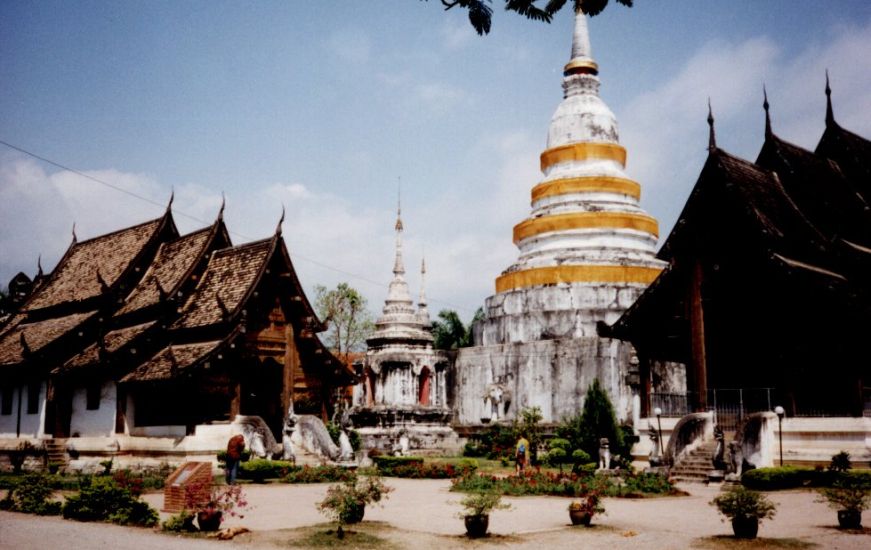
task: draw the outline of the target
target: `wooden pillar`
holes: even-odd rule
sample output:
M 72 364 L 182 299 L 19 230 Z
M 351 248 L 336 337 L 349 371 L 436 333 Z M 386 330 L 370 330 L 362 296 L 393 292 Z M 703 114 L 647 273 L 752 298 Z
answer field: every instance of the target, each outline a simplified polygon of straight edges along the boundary
M 650 361 L 647 355 L 640 348 L 636 348 L 637 354 L 639 361 L 639 376 L 640 382 L 639 386 L 640 400 L 640 415 L 647 418 L 651 418 L 651 398 L 652 386 Z
M 116 391 L 116 407 L 115 430 L 116 435 L 125 433 L 127 402 L 127 395 L 123 388 L 116 383 L 115 385 Z
M 232 386 L 232 392 L 230 406 L 230 422 L 233 422 L 236 416 L 240 414 L 241 400 L 241 385 L 238 381 L 234 383 L 231 382 Z
M 702 291 L 703 279 L 703 271 L 701 263 L 696 259 L 692 267 L 688 305 L 689 309 L 691 346 L 691 367 L 694 384 L 692 389 L 696 393 L 695 408 L 696 412 L 703 412 L 707 410 L 707 371 L 705 341 L 705 328 Z

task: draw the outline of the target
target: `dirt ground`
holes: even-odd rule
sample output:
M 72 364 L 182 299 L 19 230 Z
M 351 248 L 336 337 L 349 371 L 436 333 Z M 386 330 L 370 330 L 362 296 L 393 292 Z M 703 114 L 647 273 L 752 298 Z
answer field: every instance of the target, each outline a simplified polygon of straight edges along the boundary
M 836 528 L 836 515 L 810 491 L 787 491 L 768 494 L 778 506 L 776 518 L 762 522 L 757 541 L 741 542 L 731 538 L 731 524 L 722 521 L 715 508 L 708 504 L 720 489 L 701 485 L 684 485 L 690 496 L 641 499 L 605 499 L 607 514 L 596 517 L 592 528 L 571 527 L 566 509 L 569 499 L 558 497 L 525 497 L 505 499 L 513 506 L 511 510 L 494 512 L 490 519 L 490 537 L 478 540 L 466 540 L 462 520 L 457 517 L 461 495 L 449 492 L 449 480 L 412 480 L 387 478 L 386 483 L 396 489 L 381 507 L 369 506 L 363 523 L 351 528 L 344 541 L 338 541 L 332 528 L 314 506 L 326 492 L 327 484 L 299 485 L 246 485 L 244 489 L 250 505 L 242 517 L 229 517 L 223 526 L 244 526 L 252 531 L 227 542 L 188 536 L 181 537 L 139 529 L 100 524 L 82 524 L 65 520 L 0 512 L 0 548 L 19 549 L 55 547 L 70 550 L 107 547 L 116 550 L 163 550 L 209 548 L 240 549 L 271 548 L 314 548 L 333 547 L 377 549 L 465 549 L 510 548 L 537 550 L 544 548 L 672 549 L 697 548 L 815 548 L 860 549 L 871 548 L 871 529 L 847 533 Z M 162 493 L 146 494 L 145 499 L 157 509 L 162 508 Z M 871 523 L 871 514 L 865 513 L 863 524 Z M 162 512 L 161 520 L 170 516 Z

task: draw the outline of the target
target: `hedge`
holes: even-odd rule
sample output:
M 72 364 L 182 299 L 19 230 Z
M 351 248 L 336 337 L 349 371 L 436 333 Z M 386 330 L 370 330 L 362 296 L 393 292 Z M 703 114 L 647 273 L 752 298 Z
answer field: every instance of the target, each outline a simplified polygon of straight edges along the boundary
M 393 475 L 393 471 L 398 467 L 411 466 L 413 465 L 422 466 L 424 462 L 424 458 L 411 456 L 386 456 L 381 455 L 372 457 L 373 462 L 381 474 L 387 476 Z
M 865 484 L 871 486 L 871 470 L 853 470 L 842 472 L 787 465 L 782 467 L 759 468 L 747 471 L 742 476 L 741 480 L 743 485 L 748 488 L 758 490 L 771 490 L 788 489 L 802 487 L 829 487 L 836 481 L 840 479 L 848 480 L 852 483 Z
M 292 462 L 277 460 L 256 459 L 240 463 L 238 477 L 241 479 L 248 479 L 258 483 L 263 483 L 266 479 L 283 478 L 292 472 L 301 469 Z

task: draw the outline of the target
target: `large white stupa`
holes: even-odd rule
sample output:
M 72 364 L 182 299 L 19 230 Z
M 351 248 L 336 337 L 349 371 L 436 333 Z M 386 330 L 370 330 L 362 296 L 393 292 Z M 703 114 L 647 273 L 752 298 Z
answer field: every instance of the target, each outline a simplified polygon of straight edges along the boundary
M 531 215 L 513 227 L 513 239 L 519 250 L 519 258 L 496 279 L 496 293 L 485 301 L 486 318 L 475 327 L 476 347 L 460 350 L 457 365 L 458 418 L 464 425 L 512 415 L 524 407 L 539 406 L 547 421 L 555 421 L 580 409 L 587 386 L 597 377 L 608 390 L 622 419 L 632 414 L 633 392 L 629 370 L 631 348 L 624 343 L 597 337 L 596 323 L 616 321 L 663 269 L 664 263 L 655 258 L 658 222 L 640 207 L 640 185 L 626 175 L 626 149 L 620 145 L 616 118 L 599 95 L 598 67 L 592 57 L 586 15 L 576 14 L 570 61 L 565 65 L 563 81 L 564 98 L 551 119 L 546 148 L 539 157 L 543 179 L 531 189 Z

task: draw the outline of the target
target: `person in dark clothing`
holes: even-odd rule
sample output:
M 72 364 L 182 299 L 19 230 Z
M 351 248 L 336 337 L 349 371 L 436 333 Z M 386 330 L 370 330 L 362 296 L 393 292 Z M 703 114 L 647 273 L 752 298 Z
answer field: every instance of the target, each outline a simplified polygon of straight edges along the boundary
M 231 437 L 228 443 L 227 450 L 226 480 L 228 484 L 233 485 L 238 474 L 239 465 L 245 445 L 245 441 L 243 436 L 240 434 Z

